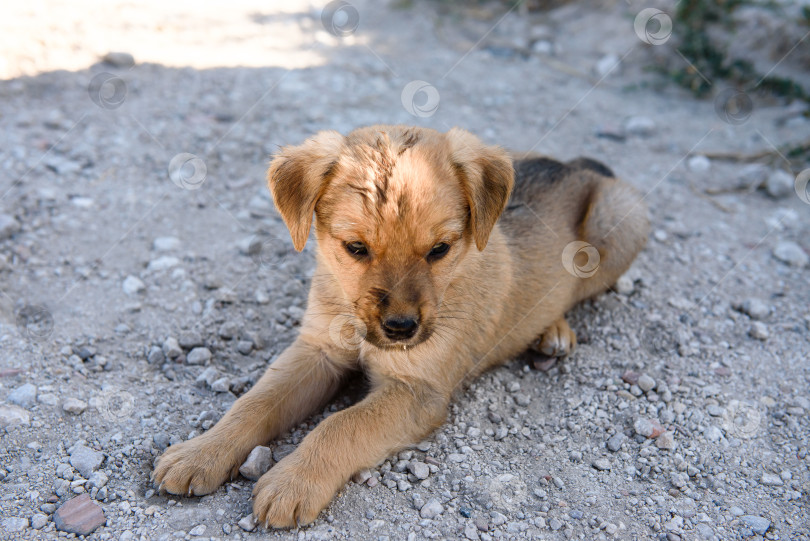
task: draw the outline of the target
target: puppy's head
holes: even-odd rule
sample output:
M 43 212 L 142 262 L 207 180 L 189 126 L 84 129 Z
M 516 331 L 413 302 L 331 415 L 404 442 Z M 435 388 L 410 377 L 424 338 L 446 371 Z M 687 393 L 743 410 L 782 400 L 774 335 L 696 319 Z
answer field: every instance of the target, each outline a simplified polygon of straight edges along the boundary
M 322 132 L 299 146 L 285 147 L 274 157 L 268 172 L 268 182 L 277 208 L 290 231 L 294 246 L 300 252 L 307 240 L 314 213 L 321 260 L 342 290 L 341 304 L 365 324 L 367 341 L 381 348 L 416 345 L 429 338 L 435 329 L 439 304 L 456 268 L 470 249 L 484 250 L 493 227 L 506 204 L 513 185 L 513 167 L 509 157 L 502 149 L 487 146 L 469 132 L 455 128 L 444 134 L 429 129 L 394 126 L 375 126 L 356 130 L 345 137 L 335 132 Z

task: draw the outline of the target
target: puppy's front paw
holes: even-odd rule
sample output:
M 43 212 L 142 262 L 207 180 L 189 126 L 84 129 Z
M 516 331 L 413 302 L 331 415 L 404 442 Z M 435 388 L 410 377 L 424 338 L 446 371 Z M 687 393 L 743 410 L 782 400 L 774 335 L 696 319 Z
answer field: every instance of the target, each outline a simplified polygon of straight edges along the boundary
M 258 480 L 253 491 L 254 500 L 253 511 L 258 523 L 263 524 L 268 528 L 291 528 L 310 523 L 316 519 L 321 510 L 328 505 L 336 491 L 327 474 L 321 474 L 311 468 L 305 468 L 301 466 L 297 456 L 293 453 L 274 466 Z
M 575 333 L 571 329 L 567 322 L 564 318 L 560 318 L 544 331 L 541 337 L 532 345 L 532 349 L 550 357 L 563 357 L 569 355 L 575 347 L 577 342 Z
M 173 494 L 184 495 L 204 495 L 212 492 L 224 482 L 235 476 L 239 466 L 239 461 L 229 449 L 233 442 L 220 441 L 206 434 L 170 447 L 159 457 L 151 478 L 161 489 Z

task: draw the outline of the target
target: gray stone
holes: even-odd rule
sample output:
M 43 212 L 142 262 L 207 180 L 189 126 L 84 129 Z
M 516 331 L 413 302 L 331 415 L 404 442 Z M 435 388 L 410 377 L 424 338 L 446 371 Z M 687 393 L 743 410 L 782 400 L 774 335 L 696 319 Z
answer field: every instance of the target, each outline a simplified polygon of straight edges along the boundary
M 73 414 L 78 415 L 82 413 L 86 410 L 88 406 L 86 402 L 82 400 L 75 398 L 71 397 L 66 399 L 62 404 L 62 408 L 65 412 Z
M 3 531 L 10 533 L 14 533 L 23 531 L 27 528 L 29 523 L 27 518 L 23 517 L 7 517 L 2 520 Z
M 238 521 L 237 525 L 244 531 L 251 532 L 255 530 L 258 524 L 252 514 L 244 517 Z
M 11 428 L 19 425 L 30 426 L 30 415 L 26 410 L 15 405 L 8 405 L 2 404 L 0 407 L 0 428 Z
M 622 275 L 616 282 L 614 285 L 614 288 L 616 292 L 622 295 L 628 296 L 632 294 L 634 290 L 634 281 L 630 277 L 626 275 Z
M 195 382 L 198 386 L 202 387 L 211 386 L 219 377 L 219 373 L 215 367 L 211 366 L 205 368 L 201 374 L 196 378 Z
M 273 463 L 272 452 L 270 448 L 263 446 L 256 446 L 251 452 L 246 460 L 239 469 L 239 472 L 249 480 L 256 481 L 269 470 Z
M 676 472 L 671 474 L 671 482 L 673 486 L 680 489 L 686 486 L 688 481 L 688 476 L 684 473 Z
M 198 537 L 204 535 L 206 530 L 206 527 L 203 523 L 192 528 L 189 532 L 190 535 Z
M 197 365 L 204 364 L 208 362 L 212 357 L 212 353 L 208 348 L 202 347 L 198 347 L 193 349 L 187 354 L 186 361 L 188 364 Z
M 239 340 L 236 347 L 238 352 L 243 355 L 249 355 L 253 349 L 253 342 L 248 340 Z
M 92 474 L 100 467 L 104 460 L 104 454 L 83 445 L 79 444 L 73 447 L 69 459 L 70 463 L 85 479 L 89 479 Z
M 714 442 L 719 441 L 723 437 L 722 432 L 718 427 L 711 425 L 704 430 L 704 435 L 709 442 Z
M 780 199 L 794 195 L 794 176 L 783 170 L 778 169 L 773 171 L 769 174 L 765 183 L 765 189 L 769 196 L 776 199 Z
M 442 514 L 444 509 L 441 503 L 436 499 L 432 499 L 420 508 L 420 517 L 427 519 L 433 519 Z
M 781 486 L 784 484 L 782 478 L 778 475 L 766 472 L 762 474 L 760 481 L 763 485 L 774 486 Z
M 739 310 L 755 320 L 761 320 L 767 318 L 770 314 L 771 310 L 770 306 L 760 299 L 753 297 L 745 300 L 739 305 Z
M 416 477 L 421 480 L 427 479 L 429 475 L 430 471 L 428 465 L 422 462 L 418 461 L 413 461 L 408 464 L 408 470 Z
M 202 335 L 198 332 L 194 331 L 187 331 L 180 334 L 178 341 L 180 347 L 184 349 L 192 349 L 197 347 L 201 347 L 205 345 Z
M 562 528 L 563 524 L 558 518 L 554 517 L 552 517 L 549 521 L 549 526 L 551 530 L 556 531 L 560 530 Z
M 612 452 L 617 452 L 621 449 L 625 436 L 622 432 L 618 432 L 612 436 L 607 442 L 607 448 Z
M 752 338 L 759 340 L 764 341 L 768 339 L 770 335 L 768 328 L 766 324 L 760 321 L 754 321 L 751 326 L 748 333 Z
M 656 123 L 652 118 L 643 116 L 633 116 L 628 119 L 625 124 L 625 128 L 626 132 L 632 135 L 640 136 L 644 137 L 652 135 L 656 130 Z
M 102 471 L 96 471 L 90 476 L 86 485 L 87 488 L 103 488 L 107 484 L 108 480 L 108 476 Z
M 117 52 L 113 51 L 106 54 L 101 58 L 104 62 L 116 67 L 123 68 L 128 68 L 134 66 L 135 62 L 133 55 L 126 52 Z
M 162 348 L 164 355 L 169 359 L 174 359 L 182 355 L 182 350 L 179 344 L 177 339 L 173 337 L 169 337 L 163 342 Z
M 743 523 L 749 527 L 756 533 L 760 535 L 764 535 L 770 527 L 770 521 L 763 517 L 752 515 L 743 515 L 740 519 Z
M 776 259 L 791 266 L 800 267 L 806 267 L 810 258 L 798 244 L 792 241 L 779 241 L 776 245 L 773 251 L 773 254 Z
M 600 471 L 606 471 L 611 469 L 611 465 L 609 459 L 605 458 L 606 457 L 602 457 L 597 459 L 592 462 L 592 466 L 596 469 Z
M 214 381 L 211 385 L 211 389 L 215 392 L 223 393 L 229 391 L 230 387 L 230 379 L 224 376 Z
M 157 258 L 150 261 L 147 266 L 147 271 L 153 272 L 157 272 L 167 270 L 175 267 L 180 264 L 180 260 L 176 257 L 172 256 L 162 256 Z
M 694 172 L 699 173 L 705 172 L 709 170 L 711 166 L 711 161 L 706 156 L 700 155 L 694 155 L 687 160 L 687 165 L 689 169 Z
M 655 388 L 656 382 L 653 378 L 646 374 L 642 374 L 639 378 L 637 384 L 642 390 L 642 391 L 646 392 L 650 391 Z
M 154 345 L 150 350 L 147 356 L 147 360 L 149 364 L 153 364 L 158 365 L 162 364 L 165 360 L 165 356 L 162 349 Z
M 30 383 L 26 383 L 14 389 L 8 396 L 8 401 L 23 408 L 29 408 L 36 405 L 37 387 Z
M 180 240 L 175 237 L 168 236 L 164 237 L 158 237 L 154 239 L 152 246 L 152 250 L 163 252 L 177 250 L 180 246 Z
M 48 521 L 48 516 L 42 513 L 36 513 L 31 517 L 30 522 L 33 529 L 39 530 L 43 528 L 47 525 Z
M 21 227 L 16 218 L 10 215 L 0 213 L 0 241 L 7 239 L 19 231 Z
M 123 291 L 128 295 L 131 296 L 137 295 L 145 290 L 145 286 L 144 282 L 135 276 L 129 275 L 124 279 L 122 286 Z
M 674 433 L 670 431 L 666 431 L 660 435 L 656 439 L 656 445 L 659 449 L 668 450 L 673 450 L 677 447 L 677 443 L 674 437 Z

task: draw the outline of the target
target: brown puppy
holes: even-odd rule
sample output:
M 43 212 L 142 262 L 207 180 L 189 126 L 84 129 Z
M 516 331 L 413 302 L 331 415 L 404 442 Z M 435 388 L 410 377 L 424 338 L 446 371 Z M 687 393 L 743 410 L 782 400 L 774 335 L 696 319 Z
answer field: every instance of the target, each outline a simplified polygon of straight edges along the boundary
M 648 236 L 647 212 L 637 192 L 596 161 L 581 159 L 565 164 L 542 157 L 513 161 L 507 153 L 458 128 L 444 134 L 429 129 L 375 125 L 347 135 L 323 131 L 299 146 L 283 148 L 270 165 L 268 180 L 277 208 L 289 229 L 296 249 L 303 249 L 315 214 L 317 268 L 298 339 L 274 362 L 256 385 L 208 432 L 170 448 L 159 458 L 152 476 L 162 489 L 175 494 L 208 494 L 234 475 L 254 446 L 267 443 L 317 410 L 333 396 L 346 372 L 362 368 L 373 386 L 366 399 L 325 419 L 286 457 L 265 474 L 254 487 L 254 513 L 260 522 L 279 528 L 312 522 L 355 471 L 374 466 L 398 450 L 424 438 L 444 421 L 451 397 L 466 381 L 522 352 L 540 337 L 538 348 L 551 355 L 565 356 L 577 342 L 563 315 L 576 303 L 605 290 L 628 268 Z

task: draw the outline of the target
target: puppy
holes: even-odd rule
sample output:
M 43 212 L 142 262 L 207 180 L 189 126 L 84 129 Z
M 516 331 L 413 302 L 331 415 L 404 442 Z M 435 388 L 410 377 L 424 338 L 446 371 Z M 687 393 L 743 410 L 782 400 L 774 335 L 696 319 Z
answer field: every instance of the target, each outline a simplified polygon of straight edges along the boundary
M 325 419 L 292 452 L 261 477 L 254 487 L 254 515 L 268 527 L 291 527 L 312 522 L 355 472 L 374 466 L 397 451 L 426 437 L 445 420 L 452 394 L 473 377 L 516 356 L 533 344 L 546 355 L 567 356 L 577 341 L 563 315 L 576 303 L 606 290 L 627 269 L 648 238 L 647 212 L 637 192 L 597 161 L 582 159 L 564 163 L 541 157 L 517 160 L 460 128 L 441 133 L 429 129 L 398 126 L 372 126 L 349 133 L 322 132 L 298 146 L 284 148 L 273 158 L 267 177 L 276 206 L 290 232 L 295 250 L 303 250 L 315 216 L 317 266 L 298 338 L 275 361 L 259 381 L 206 433 L 167 449 L 157 462 L 152 477 L 162 490 L 181 495 L 204 495 L 231 479 L 252 449 L 275 438 L 327 404 L 346 374 L 358 368 L 366 373 L 372 389 L 362 401 Z

